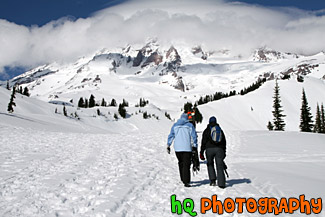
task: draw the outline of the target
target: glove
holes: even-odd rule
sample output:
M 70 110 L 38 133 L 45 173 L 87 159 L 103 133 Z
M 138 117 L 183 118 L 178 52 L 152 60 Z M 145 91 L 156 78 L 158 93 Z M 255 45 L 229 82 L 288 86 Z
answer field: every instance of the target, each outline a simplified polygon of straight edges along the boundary
M 170 154 L 170 148 L 167 144 L 167 153 Z
M 200 158 L 201 160 L 205 160 L 205 158 L 203 152 L 200 152 Z

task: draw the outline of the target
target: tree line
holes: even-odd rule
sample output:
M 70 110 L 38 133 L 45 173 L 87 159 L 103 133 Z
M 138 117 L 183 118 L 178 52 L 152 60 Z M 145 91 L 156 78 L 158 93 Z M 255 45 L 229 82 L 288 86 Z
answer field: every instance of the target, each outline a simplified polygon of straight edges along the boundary
M 257 89 L 264 83 L 266 82 L 266 78 L 261 79 L 260 77 L 258 80 L 248 87 L 243 89 L 237 93 L 235 90 L 228 92 L 230 93 L 217 92 L 213 94 L 209 95 L 201 96 L 198 101 L 195 102 L 195 105 L 200 105 L 205 104 L 209 102 L 216 101 L 221 99 L 226 98 L 237 95 L 237 94 L 244 95 Z

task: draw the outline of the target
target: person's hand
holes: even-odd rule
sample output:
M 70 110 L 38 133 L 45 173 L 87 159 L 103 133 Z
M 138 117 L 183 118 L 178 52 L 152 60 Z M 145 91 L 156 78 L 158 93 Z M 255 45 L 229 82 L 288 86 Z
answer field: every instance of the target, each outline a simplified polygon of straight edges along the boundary
M 205 160 L 205 158 L 203 152 L 200 152 L 200 158 L 201 160 Z
M 167 153 L 170 154 L 170 146 L 167 145 Z

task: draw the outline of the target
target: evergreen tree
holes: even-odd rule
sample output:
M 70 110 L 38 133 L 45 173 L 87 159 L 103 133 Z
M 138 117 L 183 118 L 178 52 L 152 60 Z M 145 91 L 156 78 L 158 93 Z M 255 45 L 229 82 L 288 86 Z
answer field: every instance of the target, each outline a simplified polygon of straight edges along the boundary
M 124 107 L 128 107 L 129 106 L 128 102 L 124 99 L 123 98 L 122 106 Z
M 143 118 L 145 119 L 148 119 L 148 115 L 146 110 L 143 114 Z
M 192 103 L 188 102 L 184 104 L 184 113 L 188 113 L 188 112 L 192 111 L 192 107 L 193 107 Z
M 194 107 L 195 113 L 195 122 L 197 123 L 201 123 L 203 121 L 203 117 L 198 108 L 196 107 Z
M 85 103 L 83 98 L 81 96 L 78 102 L 78 107 L 83 108 L 85 107 Z
M 97 115 L 100 116 L 101 114 L 100 110 L 98 108 L 97 110 Z
M 204 104 L 203 97 L 201 96 L 198 101 L 197 104 L 200 105 Z
M 321 108 L 321 128 L 320 132 L 323 133 L 325 133 L 325 116 L 324 107 L 322 103 Z
M 320 109 L 318 103 L 317 104 L 316 115 L 315 122 L 313 130 L 313 132 L 318 133 L 322 132 L 321 131 L 322 125 L 321 114 Z
M 123 105 L 124 104 L 119 104 L 119 106 L 118 111 L 120 115 L 122 118 L 126 118 L 126 110 Z
M 117 106 L 116 100 L 114 99 L 112 99 L 110 105 L 110 106 L 115 107 Z
M 145 107 L 149 102 L 150 101 L 143 99 L 145 98 L 140 98 L 139 106 L 141 107 Z
M 302 105 L 300 110 L 301 110 L 300 120 L 300 124 L 299 126 L 301 131 L 304 132 L 312 132 L 312 126 L 313 128 L 312 121 L 312 115 L 310 111 L 310 106 L 309 108 L 307 100 L 306 95 L 304 90 L 303 88 L 302 97 Z
M 282 114 L 283 110 L 281 109 L 282 107 L 280 103 L 281 103 L 280 95 L 279 90 L 279 88 L 277 80 L 276 79 L 276 83 L 274 91 L 274 95 L 273 100 L 274 98 L 273 105 L 274 110 L 272 111 L 274 118 L 274 130 L 283 131 L 284 131 L 285 127 L 285 123 L 283 119 L 286 116 Z
M 169 115 L 166 111 L 165 114 L 165 115 L 167 119 L 171 120 L 170 113 Z
M 77 113 L 76 111 L 74 114 L 74 116 L 75 118 L 79 120 L 80 120 L 80 118 Z
M 65 105 L 63 108 L 63 112 L 64 116 L 67 116 L 67 111 Z
M 118 120 L 118 116 L 115 112 L 114 114 L 114 119 L 117 120 Z
M 28 90 L 27 85 L 24 89 L 24 91 L 21 90 L 23 95 L 27 96 L 28 98 L 30 96 L 29 89 Z
M 91 95 L 89 99 L 89 108 L 95 107 L 95 98 L 91 93 Z
M 15 97 L 16 99 L 15 95 L 15 91 L 16 93 L 15 87 L 13 87 L 11 96 L 10 101 L 8 104 L 8 109 L 6 110 L 10 113 L 12 113 L 14 111 L 13 106 L 17 106 L 16 105 L 14 101 Z
M 23 90 L 21 85 L 19 88 L 19 93 L 22 94 L 23 94 Z
M 9 81 L 8 79 L 7 82 L 7 87 L 6 85 L 7 90 L 10 90 Z
M 58 112 L 57 107 L 55 110 L 56 115 Z
M 85 102 L 84 107 L 87 108 L 89 107 L 88 99 L 85 99 Z
M 274 129 L 274 125 L 270 122 L 272 121 L 269 121 L 267 127 L 269 131 L 272 131 Z
M 108 106 L 107 105 L 107 103 L 103 97 L 102 99 L 101 106 L 104 107 Z

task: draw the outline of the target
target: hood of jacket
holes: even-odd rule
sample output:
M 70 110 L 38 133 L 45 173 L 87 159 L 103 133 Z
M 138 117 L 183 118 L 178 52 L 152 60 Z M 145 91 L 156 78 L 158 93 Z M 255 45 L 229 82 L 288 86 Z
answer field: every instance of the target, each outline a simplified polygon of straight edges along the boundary
M 177 120 L 176 124 L 179 125 L 183 125 L 189 122 L 188 119 L 188 118 L 187 114 L 183 113 L 180 118 L 180 119 Z

